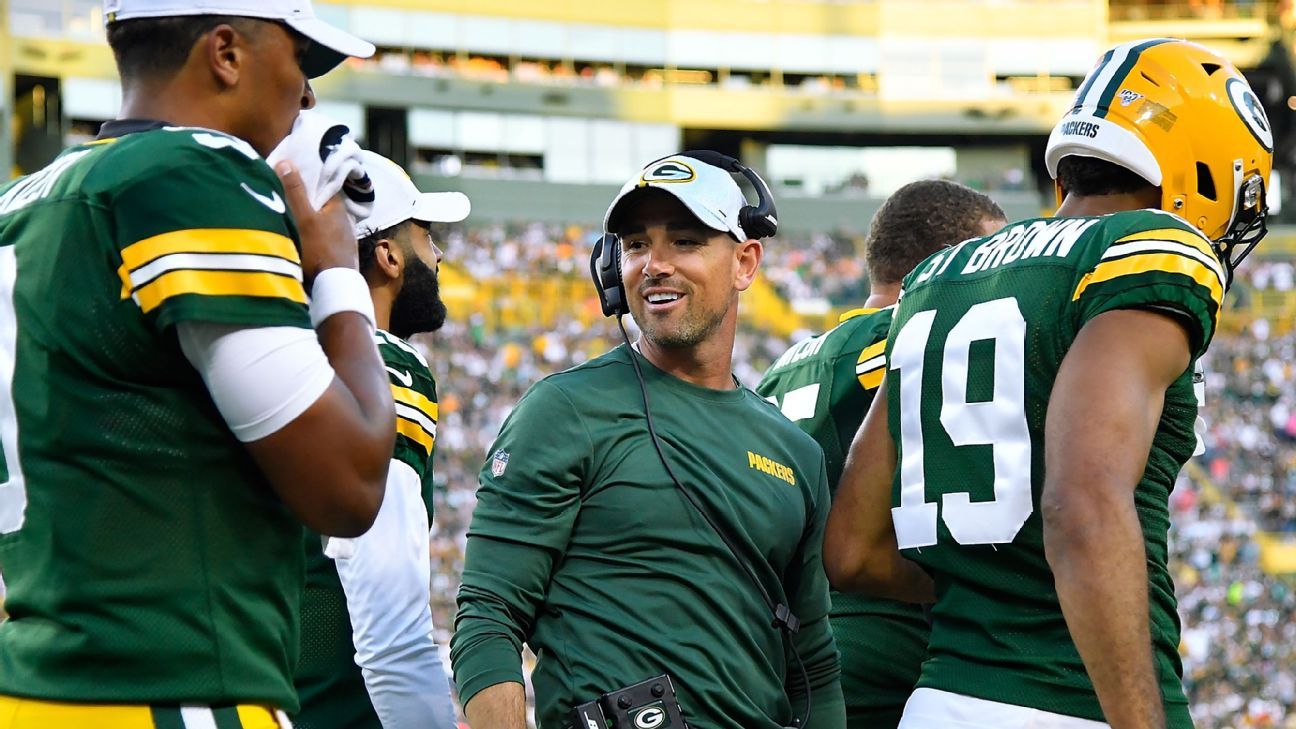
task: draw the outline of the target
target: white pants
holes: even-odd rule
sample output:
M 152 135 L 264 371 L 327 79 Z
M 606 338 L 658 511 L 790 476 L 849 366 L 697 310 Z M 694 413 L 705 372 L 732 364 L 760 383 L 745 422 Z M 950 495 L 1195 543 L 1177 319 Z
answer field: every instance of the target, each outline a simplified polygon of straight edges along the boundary
M 898 729 L 1110 729 L 1109 724 L 1016 705 L 996 702 L 929 688 L 917 688 L 907 702 Z

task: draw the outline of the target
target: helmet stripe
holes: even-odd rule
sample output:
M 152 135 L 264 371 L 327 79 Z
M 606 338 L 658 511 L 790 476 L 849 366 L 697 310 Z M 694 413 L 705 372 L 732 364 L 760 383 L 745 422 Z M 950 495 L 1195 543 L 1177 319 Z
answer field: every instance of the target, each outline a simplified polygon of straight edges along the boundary
M 1173 39 L 1162 38 L 1145 41 L 1126 48 L 1125 57 L 1115 69 L 1111 76 L 1109 81 L 1096 101 L 1095 117 L 1104 118 L 1117 92 L 1135 66 L 1139 57 L 1144 50 L 1159 45 L 1173 41 Z
M 1114 48 L 1108 50 L 1101 58 L 1084 81 L 1075 98 L 1073 109 L 1078 109 L 1083 106 L 1086 97 L 1102 69 L 1110 62 L 1116 49 Z

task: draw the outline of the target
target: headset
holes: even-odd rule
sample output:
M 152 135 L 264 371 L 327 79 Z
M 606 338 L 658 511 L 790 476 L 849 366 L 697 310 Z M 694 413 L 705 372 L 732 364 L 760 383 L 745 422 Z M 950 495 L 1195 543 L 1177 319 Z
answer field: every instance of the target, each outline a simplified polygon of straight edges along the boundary
M 771 189 L 757 173 L 734 158 L 712 150 L 694 150 L 664 157 L 645 166 L 676 156 L 688 157 L 746 178 L 751 184 L 757 195 L 757 205 L 745 205 L 739 212 L 739 226 L 752 239 L 770 238 L 776 234 L 778 226 L 777 211 Z M 628 301 L 622 282 L 621 249 L 614 235 L 606 234 L 594 244 L 590 268 L 604 316 L 621 316 L 629 313 Z
M 799 620 L 787 604 L 775 601 L 747 562 L 742 559 L 729 536 L 707 510 L 685 487 L 672 468 L 656 432 L 649 403 L 649 395 L 638 359 L 621 318 L 630 311 L 622 279 L 621 250 L 617 235 L 606 233 L 595 242 L 591 255 L 590 270 L 604 315 L 615 318 L 628 349 L 631 362 L 641 391 L 648 434 L 664 470 L 676 488 L 719 538 L 750 580 L 773 618 L 771 626 L 779 630 L 792 650 L 805 692 L 802 716 L 793 718 L 789 729 L 798 729 L 807 725 L 811 714 L 811 690 L 807 671 L 792 636 L 800 629 Z M 671 155 L 689 157 L 745 177 L 751 182 L 758 195 L 758 204 L 742 207 L 739 219 L 741 229 L 753 239 L 772 237 L 777 231 L 777 214 L 771 191 L 758 174 L 731 157 L 708 149 Z

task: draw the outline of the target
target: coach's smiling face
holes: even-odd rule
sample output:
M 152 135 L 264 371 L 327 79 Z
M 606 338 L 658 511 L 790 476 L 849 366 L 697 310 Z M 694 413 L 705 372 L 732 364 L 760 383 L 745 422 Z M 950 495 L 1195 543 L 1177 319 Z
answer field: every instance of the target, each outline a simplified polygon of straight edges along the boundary
M 632 316 L 651 345 L 667 350 L 696 347 L 709 341 L 723 328 L 735 329 L 738 293 L 752 285 L 763 251 L 759 241 L 736 242 L 731 235 L 705 226 L 673 195 L 649 187 L 626 200 L 618 233 L 622 250 L 622 275 Z

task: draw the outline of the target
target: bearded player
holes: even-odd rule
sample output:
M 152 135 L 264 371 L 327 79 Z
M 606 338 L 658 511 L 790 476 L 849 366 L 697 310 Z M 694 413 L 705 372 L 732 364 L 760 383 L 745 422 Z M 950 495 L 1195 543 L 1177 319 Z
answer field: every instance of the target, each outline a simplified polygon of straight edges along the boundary
M 1187 729 L 1193 725 L 1182 686 L 1175 598 L 1167 563 L 1168 497 L 1180 469 L 1195 448 L 1192 367 L 1209 345 L 1234 268 L 1263 237 L 1274 137 L 1257 97 L 1229 61 L 1194 43 L 1159 38 L 1115 47 L 1100 60 L 1049 139 L 1045 160 L 1063 201 L 1054 219 L 1027 220 L 933 256 L 908 275 L 887 344 L 888 375 L 852 448 L 826 536 L 825 563 L 835 585 L 913 601 L 935 601 L 928 660 L 905 710 L 901 728 L 1027 726 L 1047 728 Z
M 844 314 L 837 328 L 795 344 L 771 366 L 756 389 L 823 446 L 830 486 L 840 479 L 845 454 L 883 378 L 885 366 L 884 346 L 903 277 L 931 253 L 967 239 L 993 233 L 1007 222 L 1002 209 L 987 196 L 955 182 L 925 179 L 902 186 L 880 207 L 871 222 L 864 250 L 871 292 L 863 307 Z M 833 592 L 831 622 L 841 656 L 843 693 L 847 710 L 847 726 L 862 729 L 894 728 L 918 677 L 919 668 L 926 655 L 929 623 L 917 604 Z
M 456 725 L 448 684 L 434 639 L 430 605 L 429 526 L 432 514 L 433 455 L 438 414 L 436 385 L 423 354 L 406 340 L 412 335 L 439 330 L 447 311 L 439 296 L 438 269 L 442 255 L 432 238 L 430 224 L 459 222 L 469 214 L 469 199 L 461 193 L 421 193 L 399 165 L 373 152 L 360 153 L 376 194 L 372 214 L 356 224 L 361 272 L 368 282 L 378 328 L 375 339 L 389 377 L 397 418 L 397 437 L 384 499 L 373 528 L 357 539 L 324 539 L 308 531 L 305 543 L 308 573 L 302 608 L 302 656 L 294 679 L 303 708 L 292 720 L 299 729 L 453 729 Z

